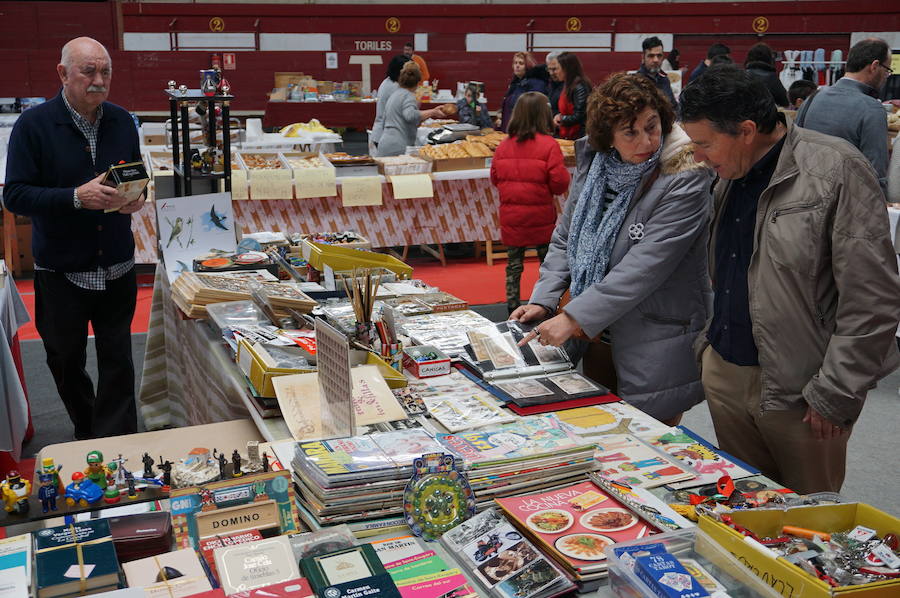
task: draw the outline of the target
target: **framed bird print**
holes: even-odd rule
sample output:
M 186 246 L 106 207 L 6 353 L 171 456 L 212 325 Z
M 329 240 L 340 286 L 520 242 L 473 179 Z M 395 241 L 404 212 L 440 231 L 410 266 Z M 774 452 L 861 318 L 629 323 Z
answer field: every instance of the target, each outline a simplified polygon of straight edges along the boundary
M 230 193 L 214 193 L 156 200 L 157 234 L 159 250 L 171 284 L 183 272 L 192 270 L 191 264 L 196 257 L 215 253 L 232 254 L 237 250 L 237 240 Z

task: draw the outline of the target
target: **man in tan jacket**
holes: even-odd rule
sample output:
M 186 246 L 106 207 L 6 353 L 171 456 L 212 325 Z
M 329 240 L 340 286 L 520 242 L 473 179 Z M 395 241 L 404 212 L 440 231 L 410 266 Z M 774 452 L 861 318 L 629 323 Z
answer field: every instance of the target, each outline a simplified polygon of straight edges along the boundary
M 847 442 L 869 390 L 900 363 L 894 337 L 900 315 L 900 285 L 883 196 L 875 173 L 867 159 L 846 141 L 787 124 L 764 85 L 741 69 L 726 65 L 711 68 L 681 93 L 680 111 L 684 129 L 696 145 L 695 159 L 705 161 L 719 174 L 710 242 L 710 267 L 715 295 L 713 318 L 698 339 L 703 383 L 720 446 L 798 492 L 839 491 L 844 480 Z

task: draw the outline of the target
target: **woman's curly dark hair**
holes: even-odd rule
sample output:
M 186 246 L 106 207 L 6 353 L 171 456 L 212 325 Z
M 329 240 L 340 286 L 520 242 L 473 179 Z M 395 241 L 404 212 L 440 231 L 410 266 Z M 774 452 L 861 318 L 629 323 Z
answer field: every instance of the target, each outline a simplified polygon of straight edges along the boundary
M 669 135 L 676 117 L 669 100 L 660 92 L 649 78 L 639 74 L 616 73 L 612 75 L 592 92 L 588 99 L 586 129 L 592 147 L 599 151 L 608 151 L 612 146 L 615 129 L 624 122 L 633 124 L 639 114 L 648 107 L 658 112 L 663 135 Z

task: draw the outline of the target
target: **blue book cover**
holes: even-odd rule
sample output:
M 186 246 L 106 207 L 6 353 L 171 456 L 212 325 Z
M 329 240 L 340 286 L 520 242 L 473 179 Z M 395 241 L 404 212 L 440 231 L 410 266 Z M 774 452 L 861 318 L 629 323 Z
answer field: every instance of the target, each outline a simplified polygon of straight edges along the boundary
M 79 593 L 82 589 L 87 590 L 119 586 L 119 565 L 107 520 L 101 519 L 41 530 L 34 533 L 36 551 L 35 552 L 36 584 L 39 596 L 58 596 Z

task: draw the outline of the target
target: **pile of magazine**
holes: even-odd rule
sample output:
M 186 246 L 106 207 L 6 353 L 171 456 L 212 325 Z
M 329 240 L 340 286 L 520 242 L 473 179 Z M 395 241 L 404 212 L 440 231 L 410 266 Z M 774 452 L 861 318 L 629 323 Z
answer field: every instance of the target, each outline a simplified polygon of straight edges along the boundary
M 281 461 L 290 464 L 297 491 L 301 518 L 313 529 L 326 525 L 346 523 L 357 535 L 376 533 L 403 526 L 402 492 L 412 473 L 412 460 L 426 453 L 447 453 L 457 456 L 467 472 L 479 511 L 490 506 L 493 499 L 573 483 L 599 467 L 594 458 L 595 444 L 570 431 L 554 414 L 526 418 L 510 423 L 494 425 L 459 434 L 437 434 L 434 439 L 423 429 L 373 433 L 366 436 L 296 443 L 277 443 L 273 448 Z

